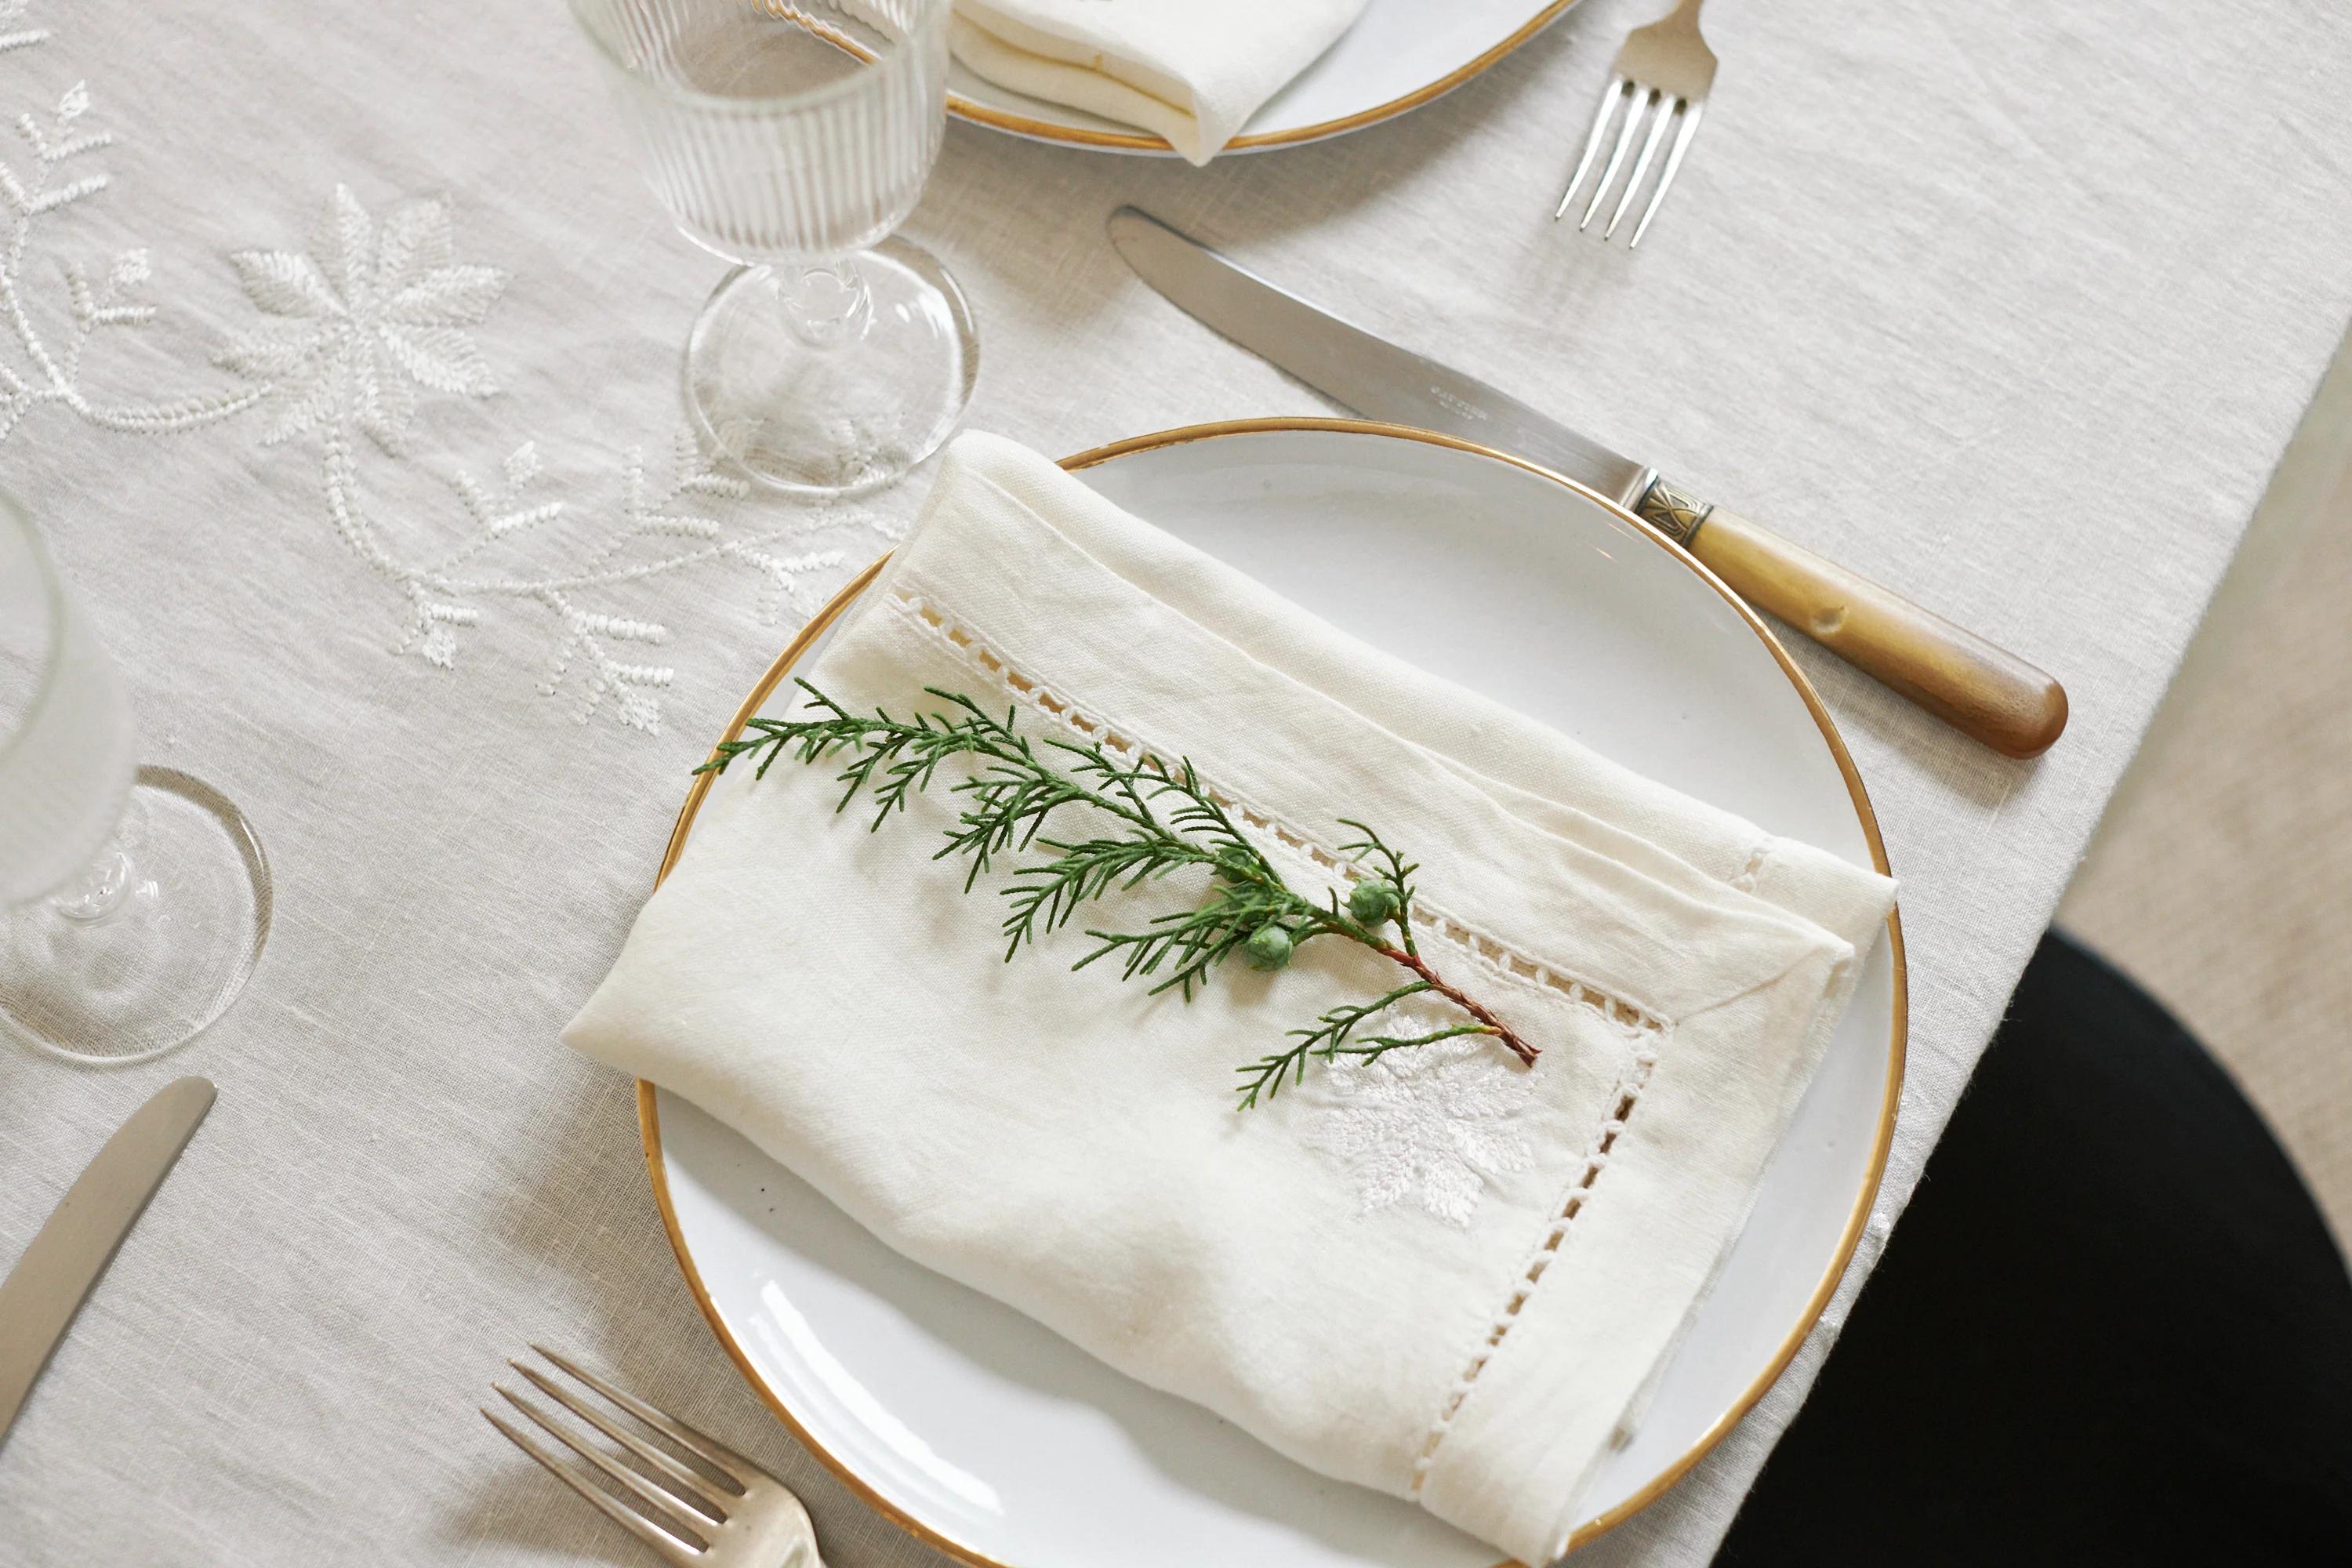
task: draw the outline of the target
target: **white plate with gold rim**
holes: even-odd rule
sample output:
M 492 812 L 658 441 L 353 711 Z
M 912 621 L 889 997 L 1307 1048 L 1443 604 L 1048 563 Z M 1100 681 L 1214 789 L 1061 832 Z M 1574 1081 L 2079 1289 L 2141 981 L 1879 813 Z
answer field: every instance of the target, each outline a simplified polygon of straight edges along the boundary
M 900 1258 L 750 1144 L 674 1096 L 640 1085 L 639 1111 L 653 1186 L 687 1279 L 721 1341 L 762 1398 L 860 1495 L 922 1538 L 970 1562 L 1012 1568 L 1489 1568 L 1495 1553 L 1402 1501 L 1312 1475 L 1200 1408 L 1129 1381 L 1021 1314 Z M 1192 427 L 1122 443 L 1068 460 L 1089 484 L 1131 510 L 1241 568 L 1332 622 L 1548 722 L 1645 773 L 1785 834 L 1885 869 L 1867 796 L 1820 700 L 1764 626 L 1696 563 L 1612 502 L 1543 471 L 1444 437 L 1344 421 L 1286 418 Z M 1776 1377 L 1825 1303 L 1864 1223 L 1893 1131 L 1906 1022 L 1899 921 L 1894 918 L 1765 1177 L 1751 1217 L 1662 1380 L 1639 1434 L 1602 1463 L 1579 1540 L 1602 1532 L 1657 1496 L 1716 1442 Z M 739 713 L 730 735 L 815 650 L 869 570 L 793 641 Z M 684 845 L 705 785 L 698 781 L 682 812 L 663 869 Z
M 1254 114 L 1227 151 L 1256 150 L 1316 141 L 1391 119 L 1439 97 L 1497 63 L 1567 11 L 1574 0 L 1370 0 L 1362 15 L 1337 42 Z M 1024 137 L 1107 151 L 1173 156 L 1173 148 L 1159 135 L 1063 105 L 1029 97 L 985 81 L 957 62 L 950 70 L 948 109 L 952 115 Z

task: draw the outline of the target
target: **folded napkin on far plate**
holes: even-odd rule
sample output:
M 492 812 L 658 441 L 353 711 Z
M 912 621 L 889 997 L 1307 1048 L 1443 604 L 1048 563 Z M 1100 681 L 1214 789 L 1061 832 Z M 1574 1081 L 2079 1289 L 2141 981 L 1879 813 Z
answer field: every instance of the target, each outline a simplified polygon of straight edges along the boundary
M 1119 894 L 1008 963 L 997 927 L 1003 862 L 967 895 L 961 862 L 929 858 L 955 810 L 944 777 L 875 832 L 865 805 L 835 816 L 835 766 L 735 766 L 710 793 L 676 868 L 643 910 L 614 970 L 565 1035 L 577 1048 L 683 1095 L 742 1132 L 907 1256 L 1013 1305 L 1141 1381 L 1202 1403 L 1307 1467 L 1408 1499 L 1530 1563 L 1560 1551 L 1597 1460 L 1638 1419 L 1647 1391 L 1746 1216 L 1760 1174 L 1892 904 L 1891 882 L 1635 776 L 1560 735 L 1364 645 L 1098 497 L 1035 453 L 976 434 L 951 448 L 919 526 L 804 676 L 849 710 L 924 710 L 935 687 L 1015 713 L 1024 731 L 1190 762 L 1292 887 L 1349 896 L 1343 816 L 1362 819 L 1422 865 L 1415 907 L 1423 956 L 1542 1050 L 1532 1069 L 1478 1035 L 1324 1066 L 1255 1110 L 1234 1109 L 1234 1073 L 1327 1009 L 1391 990 L 1396 966 L 1344 938 L 1308 942 L 1275 975 L 1228 963 L 1188 1002 L 1070 962 L 1093 945 L 1083 927 L 1129 930 L 1207 890 L 1189 871 Z M 1460 1021 L 1424 994 L 1394 1009 L 1416 1031 Z M 1083 805 L 1055 818 L 1050 837 L 1083 832 Z
M 1204 163 L 1231 140 L 1257 109 L 1329 47 L 1355 20 L 1367 0 L 955 0 L 950 35 L 954 56 L 977 75 L 1002 87 L 1155 132 L 1194 164 Z

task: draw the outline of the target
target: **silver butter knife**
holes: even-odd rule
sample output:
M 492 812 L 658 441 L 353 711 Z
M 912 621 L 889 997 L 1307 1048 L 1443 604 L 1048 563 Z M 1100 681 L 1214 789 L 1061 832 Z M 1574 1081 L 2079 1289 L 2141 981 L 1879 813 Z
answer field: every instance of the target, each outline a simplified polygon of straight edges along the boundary
M 2037 756 L 2057 740 L 2067 720 L 2066 694 L 2056 680 L 2025 661 L 1804 548 L 1697 496 L 1645 464 L 1625 458 L 1477 379 L 1377 337 L 1285 290 L 1136 208 L 1123 206 L 1108 220 L 1111 241 L 1139 277 L 1190 314 L 1361 416 L 1454 437 L 1548 468 L 1620 504 L 1694 555 L 1735 592 L 1973 738 L 2013 758 Z
M 215 1086 L 202 1078 L 187 1076 L 159 1090 L 114 1133 L 71 1186 L 0 1287 L 0 1442 L 5 1442 L 8 1429 L 89 1292 L 211 1108 L 215 1097 Z

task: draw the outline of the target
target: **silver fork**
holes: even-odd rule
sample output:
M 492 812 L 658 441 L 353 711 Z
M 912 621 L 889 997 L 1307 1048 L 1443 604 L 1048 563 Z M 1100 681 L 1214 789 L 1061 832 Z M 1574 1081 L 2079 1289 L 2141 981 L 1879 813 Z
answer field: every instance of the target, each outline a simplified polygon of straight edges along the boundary
M 613 1521 L 628 1530 L 670 1563 L 705 1568 L 822 1568 L 813 1524 L 799 1500 L 780 1482 L 731 1448 L 645 1404 L 554 1352 L 534 1343 L 533 1351 L 698 1461 L 709 1474 L 656 1447 L 534 1366 L 515 1359 L 509 1363 L 536 1387 L 640 1462 L 642 1469 L 623 1464 L 601 1447 L 572 1433 L 537 1405 L 499 1384 L 494 1389 L 579 1458 L 563 1458 L 488 1406 L 480 1411 L 496 1428 Z M 590 1468 L 610 1483 L 610 1490 L 591 1477 Z M 629 1507 L 621 1495 L 633 1496 L 642 1507 Z
M 1639 245 L 1674 179 L 1699 124 L 1717 64 L 1698 30 L 1701 0 L 1680 0 L 1667 17 L 1629 34 L 1615 60 L 1612 79 L 1595 117 L 1577 166 L 1555 212 L 1555 221 L 1566 215 L 1593 166 L 1610 126 L 1622 105 L 1627 110 L 1612 152 L 1577 226 L 1581 231 L 1591 224 L 1635 142 L 1645 115 L 1651 125 L 1601 237 L 1611 238 L 1630 208 L 1670 127 L 1679 122 L 1656 184 L 1629 241 L 1629 249 Z

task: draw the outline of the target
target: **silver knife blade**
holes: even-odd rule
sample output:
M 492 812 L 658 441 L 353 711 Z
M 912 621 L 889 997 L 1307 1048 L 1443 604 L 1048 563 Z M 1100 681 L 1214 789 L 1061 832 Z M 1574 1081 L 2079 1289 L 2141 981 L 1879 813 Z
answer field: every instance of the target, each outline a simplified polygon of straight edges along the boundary
M 0 1443 L 86 1297 L 215 1101 L 215 1085 L 198 1076 L 180 1079 L 153 1095 L 119 1128 L 79 1175 L 0 1286 Z
M 1524 458 L 1632 507 L 1656 477 L 1654 469 L 1620 455 L 1473 376 L 1394 345 L 1265 280 L 1216 252 L 1129 205 L 1115 212 L 1107 224 L 1112 243 L 1139 277 L 1194 317 L 1363 417 L 1437 431 Z

